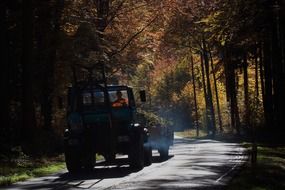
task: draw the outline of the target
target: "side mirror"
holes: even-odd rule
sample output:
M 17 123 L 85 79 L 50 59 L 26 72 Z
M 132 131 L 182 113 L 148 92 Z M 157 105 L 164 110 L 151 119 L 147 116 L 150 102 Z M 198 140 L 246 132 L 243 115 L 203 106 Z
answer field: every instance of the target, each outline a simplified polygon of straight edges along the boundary
M 145 90 L 142 90 L 138 93 L 140 93 L 140 96 L 141 102 L 146 102 L 146 94 Z

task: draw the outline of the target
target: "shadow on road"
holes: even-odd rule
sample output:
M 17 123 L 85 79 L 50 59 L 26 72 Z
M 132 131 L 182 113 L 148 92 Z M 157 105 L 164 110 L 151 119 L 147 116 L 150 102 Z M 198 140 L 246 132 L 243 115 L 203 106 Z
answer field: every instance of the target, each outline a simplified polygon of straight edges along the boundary
M 132 173 L 138 172 L 138 170 L 133 169 L 129 167 L 127 158 L 117 158 L 113 164 L 109 164 L 104 161 L 102 162 L 98 162 L 93 170 L 88 172 L 82 171 L 76 174 L 71 174 L 67 172 L 66 173 L 58 174 L 41 178 L 37 178 L 31 181 L 21 182 L 23 183 L 13 185 L 6 189 L 39 190 L 37 189 L 62 190 L 76 189 L 78 188 L 82 189 L 82 184 L 87 183 L 83 189 L 91 189 L 99 183 L 104 180 L 109 179 L 119 179 L 129 175 Z M 169 156 L 168 158 L 163 160 L 158 156 L 153 156 L 153 163 L 161 163 L 166 161 L 172 158 L 174 156 Z M 90 183 L 87 182 L 90 181 Z
M 60 177 L 54 181 L 62 181 L 83 180 L 87 180 L 91 179 L 96 180 L 96 179 L 100 180 L 114 178 L 119 178 L 124 177 L 132 173 L 136 172 L 140 171 L 139 170 L 129 167 L 127 158 L 117 158 L 114 162 L 109 164 L 104 161 L 96 164 L 95 168 L 91 171 L 85 172 L 87 171 L 82 171 L 76 174 L 72 174 L 67 172 L 59 176 Z M 175 156 L 171 155 L 167 158 L 163 159 L 158 156 L 153 156 L 153 163 L 161 163 L 166 161 Z

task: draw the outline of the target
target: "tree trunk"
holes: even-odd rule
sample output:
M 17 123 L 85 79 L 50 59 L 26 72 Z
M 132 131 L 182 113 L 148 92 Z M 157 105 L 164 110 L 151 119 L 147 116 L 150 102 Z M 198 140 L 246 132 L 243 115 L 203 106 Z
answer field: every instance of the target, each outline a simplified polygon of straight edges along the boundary
M 243 59 L 243 70 L 244 86 L 244 102 L 245 110 L 244 117 L 245 123 L 245 127 L 248 128 L 250 124 L 250 109 L 249 100 L 248 83 L 248 65 L 247 58 L 247 54 L 245 51 Z
M 274 5 L 275 6 L 280 8 L 273 11 L 272 20 L 272 28 L 271 26 L 272 32 L 272 60 L 273 82 L 273 94 L 274 118 L 274 127 L 280 132 L 281 132 L 285 131 L 283 125 L 282 126 L 285 112 L 284 114 L 285 105 L 284 101 L 285 91 L 284 87 L 285 85 L 285 66 L 283 60 L 282 62 L 282 57 L 284 57 L 283 52 L 283 43 L 281 43 L 285 40 L 283 38 L 284 34 L 283 28 L 284 24 L 279 21 L 283 20 L 284 22 L 284 19 L 279 15 L 281 15 L 280 2 L 276 1 Z M 278 135 L 280 134 L 279 132 Z
M 55 72 L 56 56 L 56 52 L 58 45 L 58 37 L 60 29 L 60 21 L 62 13 L 64 6 L 64 0 L 59 0 L 53 5 L 51 5 L 50 2 L 46 3 L 45 2 L 46 6 L 41 6 L 45 8 L 45 9 L 41 11 L 41 21 L 40 25 L 43 30 L 40 33 L 48 36 L 44 39 L 42 50 L 40 53 L 40 57 L 46 54 L 46 59 L 41 63 L 46 66 L 44 66 L 43 78 L 42 101 L 42 113 L 44 117 L 44 129 L 52 129 L 53 110 L 54 111 L 53 105 L 55 94 L 54 90 L 55 84 L 54 78 Z M 52 20 L 54 25 L 50 25 L 44 20 Z M 47 33 L 43 32 L 43 31 L 47 31 Z
M 285 103 L 284 99 L 285 95 L 285 23 L 285 1 L 283 0 L 282 4 L 280 5 L 282 11 L 279 12 L 280 16 L 280 28 L 279 32 L 280 36 L 280 43 L 281 59 L 281 63 L 280 61 L 281 67 L 281 84 L 280 89 L 281 87 L 281 103 L 280 107 L 282 108 L 280 115 L 281 116 L 280 119 L 279 123 L 283 124 L 281 133 L 279 134 L 284 134 L 285 132 L 284 122 L 283 118 L 285 114 Z
M 51 129 L 52 113 L 52 91 L 53 85 L 51 85 L 52 81 L 53 69 L 54 65 L 53 56 L 51 52 L 52 46 L 51 39 L 53 34 L 49 20 L 52 20 L 51 16 L 52 10 L 51 3 L 48 1 L 38 1 L 36 7 L 38 7 L 37 21 L 39 21 L 35 24 L 36 32 L 37 50 L 37 62 L 36 64 L 40 65 L 40 73 L 39 78 L 41 76 L 39 89 L 40 93 L 40 99 L 41 113 L 43 120 L 43 129 Z
M 194 66 L 193 56 L 191 52 L 191 68 L 192 74 L 191 72 L 192 76 L 193 86 L 194 99 L 195 115 L 195 122 L 196 132 L 196 136 L 199 137 L 199 128 L 200 130 L 199 123 L 198 108 L 197 104 L 196 89 L 195 75 Z
M 255 90 L 256 94 L 255 95 L 257 99 L 259 96 L 259 79 L 258 64 L 259 66 L 258 61 L 258 50 L 256 46 L 256 51 L 254 53 L 255 71 Z
M 265 41 L 264 46 L 264 50 L 263 48 L 264 54 L 263 52 L 264 58 L 264 64 L 263 62 L 264 68 L 264 72 L 265 88 L 264 93 L 265 91 L 264 100 L 264 104 L 265 120 L 266 126 L 269 130 L 270 129 L 273 123 L 273 105 L 272 78 L 272 64 L 271 55 L 272 57 L 271 51 L 272 53 L 271 47 L 271 43 Z
M 216 128 L 215 115 L 213 103 L 212 96 L 212 92 L 210 80 L 209 65 L 209 60 L 208 53 L 206 47 L 205 39 L 203 39 L 203 53 L 205 68 L 206 73 L 207 87 L 207 98 L 209 109 L 209 110 L 210 115 L 211 129 L 214 136 L 216 132 Z
M 264 70 L 263 66 L 264 62 L 263 55 L 263 45 L 264 44 L 260 43 L 259 52 L 259 59 L 260 57 L 259 66 L 259 70 L 260 80 L 262 95 L 263 108 L 263 112 L 266 110 L 264 110 L 265 108 L 265 93 L 264 78 Z
M 109 2 L 110 4 L 109 0 L 94 0 L 97 10 L 97 18 L 96 25 L 98 29 L 98 31 L 102 34 L 107 26 L 107 17 L 109 13 Z M 103 36 L 104 35 L 100 36 L 103 37 Z
M 0 83 L 0 87 L 4 90 L 0 94 L 1 108 L 3 112 L 0 113 L 2 113 L 0 117 L 1 127 L 6 128 L 8 127 L 9 109 L 9 84 L 8 86 L 9 80 L 9 72 L 8 53 L 7 32 L 7 23 L 6 12 L 7 8 L 6 6 L 6 2 L 1 2 L 0 5 L 0 52 L 2 63 L 0 72 L 1 72 L 0 76 L 1 78 Z
M 213 58 L 212 57 L 211 51 L 209 51 L 211 63 L 211 69 L 213 73 L 214 85 L 216 98 L 217 106 L 218 118 L 219 124 L 219 128 L 222 133 L 223 131 L 223 127 L 221 114 L 220 109 L 219 97 L 218 92 L 217 83 L 216 76 L 214 70 Z
M 10 132 L 11 126 L 9 126 L 10 120 L 10 110 L 9 106 L 10 102 L 10 93 L 9 78 L 10 78 L 9 74 L 8 49 L 8 42 L 7 35 L 8 31 L 7 24 L 7 17 L 6 12 L 7 8 L 6 5 L 6 1 L 0 3 L 0 54 L 1 60 L 0 81 L 0 89 L 1 87 L 2 91 L 0 94 L 0 103 L 1 107 L 0 122 L 1 123 L 0 128 L 0 142 L 2 146 L 0 146 L 1 147 L 0 152 L 5 152 L 6 146 L 4 145 L 9 145 L 10 147 L 10 136 L 11 136 Z
M 27 0 L 22 3 L 23 9 L 23 33 L 22 40 L 23 44 L 22 57 L 22 123 L 22 133 L 24 141 L 31 140 L 32 130 L 36 127 L 35 118 L 34 101 L 33 96 L 34 98 L 33 85 L 33 61 L 32 57 L 33 47 L 33 15 L 32 0 Z
M 240 134 L 240 121 L 238 109 L 236 93 L 236 81 L 234 65 L 233 61 L 231 59 L 232 56 L 231 47 L 226 47 L 224 50 L 224 61 L 226 80 L 226 85 L 227 95 L 230 105 L 231 120 L 231 124 L 232 128 L 236 130 L 237 134 Z
M 204 94 L 205 106 L 206 104 L 205 108 L 206 114 L 205 113 L 206 117 L 206 124 L 208 136 L 210 134 L 211 126 L 211 124 L 209 116 L 209 112 L 208 97 L 207 91 L 206 89 L 205 74 L 204 65 L 203 54 L 201 51 L 200 58 L 201 64 L 202 78 L 203 90 Z

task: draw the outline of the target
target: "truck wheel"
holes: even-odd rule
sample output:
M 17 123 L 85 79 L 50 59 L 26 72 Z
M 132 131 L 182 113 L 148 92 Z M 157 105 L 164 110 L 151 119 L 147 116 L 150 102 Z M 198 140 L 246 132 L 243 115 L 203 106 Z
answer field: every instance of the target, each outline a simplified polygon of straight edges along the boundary
M 132 142 L 130 151 L 128 157 L 129 157 L 130 167 L 136 169 L 141 170 L 144 166 L 144 153 L 143 140 L 142 135 L 137 135 L 138 138 L 134 138 Z
M 159 148 L 158 151 L 160 155 L 160 159 L 161 158 L 164 160 L 168 158 L 169 156 L 169 147 L 161 147 L 163 148 Z
M 85 155 L 84 164 L 84 169 L 88 171 L 92 171 L 94 168 L 96 160 L 95 155 L 94 153 L 89 153 Z
M 71 173 L 75 173 L 79 172 L 79 171 L 81 168 L 80 160 L 79 155 L 74 152 L 72 152 L 69 150 L 70 151 L 65 151 L 65 159 L 67 170 Z
M 146 146 L 148 147 L 144 147 L 144 162 L 145 166 L 148 166 L 152 164 L 152 147 L 150 146 Z
M 111 154 L 107 154 L 103 155 L 106 162 L 109 163 L 113 163 L 114 162 L 116 158 L 116 154 L 110 153 Z

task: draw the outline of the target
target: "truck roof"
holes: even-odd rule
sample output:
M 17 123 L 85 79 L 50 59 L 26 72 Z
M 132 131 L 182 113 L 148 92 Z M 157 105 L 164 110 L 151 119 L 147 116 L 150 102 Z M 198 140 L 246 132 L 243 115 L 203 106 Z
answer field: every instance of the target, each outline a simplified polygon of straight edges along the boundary
M 104 87 L 104 85 L 103 84 L 93 83 L 82 81 L 81 82 L 77 82 L 76 85 L 77 87 L 81 88 L 82 86 L 83 88 L 86 87 L 95 86 L 92 88 L 96 88 L 96 86 L 99 86 Z M 119 85 L 109 84 L 111 85 L 107 85 L 107 87 L 109 90 L 124 89 L 132 88 L 131 86 L 125 85 Z M 70 85 L 71 89 L 73 87 L 75 87 L 74 85 Z

